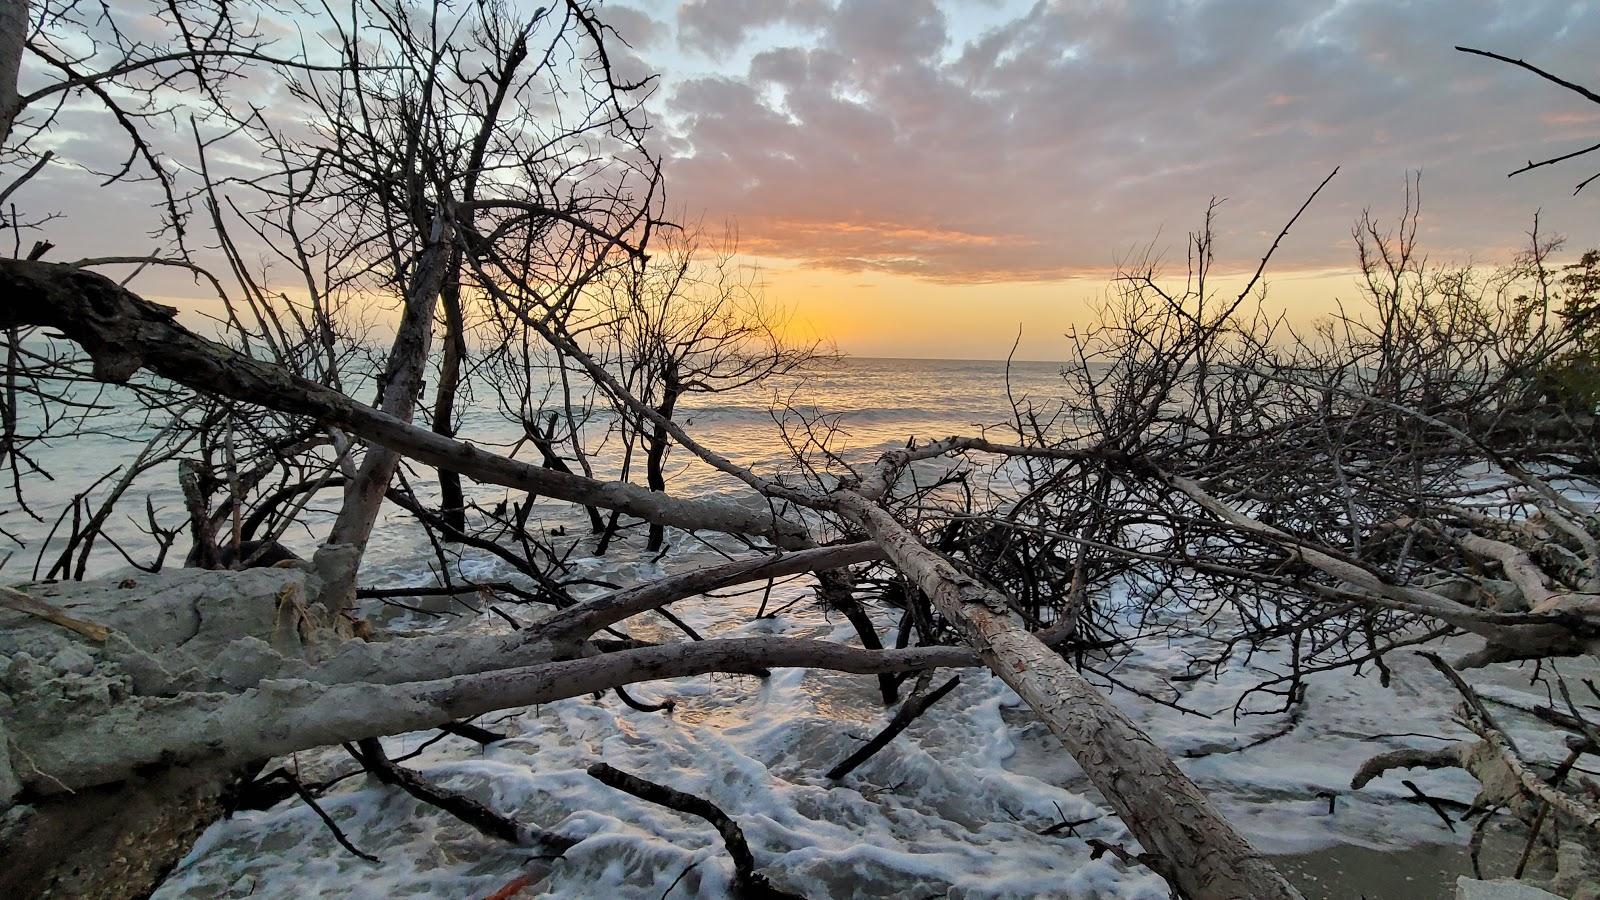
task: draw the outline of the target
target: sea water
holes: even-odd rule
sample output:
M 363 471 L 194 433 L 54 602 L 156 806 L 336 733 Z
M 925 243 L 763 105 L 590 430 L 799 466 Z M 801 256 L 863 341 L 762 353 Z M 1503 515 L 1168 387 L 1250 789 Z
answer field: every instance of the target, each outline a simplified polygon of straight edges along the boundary
M 762 870 L 784 887 L 810 896 L 1165 898 L 1168 890 L 1156 875 L 1092 852 L 1089 839 L 1137 847 L 1061 745 L 999 680 L 978 669 L 962 671 L 960 686 L 870 761 L 837 783 L 823 775 L 888 721 L 872 678 L 781 668 L 765 678 L 713 674 L 632 687 L 638 700 L 676 702 L 670 713 L 635 712 L 610 693 L 484 716 L 477 723 L 508 737 L 488 746 L 423 732 L 384 740 L 392 757 L 422 750 L 405 764 L 518 820 L 582 839 L 560 859 L 505 845 L 360 774 L 342 750 L 312 750 L 281 761 L 309 783 L 344 776 L 320 802 L 357 847 L 381 860 L 371 864 L 341 849 L 312 810 L 296 799 L 213 824 L 158 891 L 156 897 L 481 897 L 523 877 L 522 897 L 727 897 L 733 867 L 709 824 L 635 799 L 592 780 L 583 770 L 597 760 L 707 798 L 739 820 Z M 1459 771 L 1393 774 L 1355 793 L 1349 779 L 1364 759 L 1395 746 L 1433 747 L 1465 733 L 1449 720 L 1453 697 L 1428 666 L 1404 651 L 1394 654 L 1387 688 L 1369 671 L 1312 675 L 1298 709 L 1235 716 L 1235 701 L 1253 685 L 1288 670 L 1284 656 L 1269 651 L 1195 680 L 1167 680 L 1188 671 L 1191 648 L 1178 637 L 1136 643 L 1118 668 L 1119 679 L 1177 700 L 1190 714 L 1114 689 L 1111 698 L 1163 746 L 1251 841 L 1280 860 L 1311 896 L 1401 897 L 1447 896 L 1469 826 L 1450 827 L 1399 783 L 1407 776 L 1429 794 L 1470 802 L 1476 785 Z M 678 417 L 703 443 L 767 475 L 794 471 L 793 446 L 809 420 L 846 462 L 863 462 L 914 437 L 925 440 L 985 430 L 1003 440 L 1014 402 L 1044 407 L 1070 393 L 1056 364 L 845 359 L 766 388 L 685 398 Z M 664 555 L 644 551 L 642 529 L 631 529 L 600 559 L 576 509 L 544 500 L 531 520 L 567 552 L 572 575 L 622 584 L 716 562 L 740 550 L 734 541 L 670 532 Z M 854 630 L 813 603 L 809 577 L 677 603 L 676 613 L 706 636 L 794 635 L 856 643 Z M 50 448 L 45 457 L 56 480 L 30 492 L 42 512 L 70 497 L 149 438 L 146 423 L 131 416 Z M 387 509 L 373 538 L 363 586 L 427 585 L 440 564 L 422 532 L 399 510 Z M 362 610 L 396 632 L 507 627 L 478 604 L 443 602 L 432 615 L 370 603 Z M 0 522 L 21 539 L 0 575 L 22 581 L 35 558 L 51 559 L 46 526 L 2 506 Z M 677 451 L 668 461 L 672 491 L 685 495 L 739 498 L 743 487 Z M 519 435 L 495 415 L 482 378 L 461 436 L 487 446 L 510 446 Z M 1545 699 L 1524 671 L 1474 672 L 1482 691 L 1525 707 Z M 493 555 L 454 549 L 444 564 L 474 580 L 519 580 Z M 170 512 L 180 504 L 171 469 L 156 469 L 129 495 Z M 1526 753 L 1543 760 L 1561 753 L 1549 733 L 1509 711 L 1504 715 Z M 290 547 L 309 553 L 337 502 L 336 490 L 312 504 L 307 527 L 283 535 Z M 679 634 L 651 613 L 625 623 L 636 638 L 671 640 Z M 136 521 L 116 519 L 111 530 L 137 560 L 142 547 Z M 127 562 L 103 547 L 90 572 L 112 573 Z M 503 489 L 479 486 L 474 500 L 518 499 Z M 431 500 L 430 471 L 418 468 L 411 483 Z M 510 616 L 535 619 L 539 608 L 500 604 Z

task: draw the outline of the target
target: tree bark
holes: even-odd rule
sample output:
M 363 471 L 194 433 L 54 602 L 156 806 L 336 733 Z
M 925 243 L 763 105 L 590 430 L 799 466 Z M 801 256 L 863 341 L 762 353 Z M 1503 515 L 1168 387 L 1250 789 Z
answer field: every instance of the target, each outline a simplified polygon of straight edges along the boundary
M 459 387 L 462 365 L 466 353 L 464 316 L 461 308 L 459 282 L 453 277 L 444 285 L 441 295 L 445 323 L 444 348 L 432 420 L 433 432 L 447 438 L 455 438 L 455 397 Z M 438 470 L 440 490 L 440 515 L 457 532 L 465 532 L 465 500 L 459 473 L 442 468 Z M 460 269 L 459 250 L 452 253 L 451 273 L 458 273 Z
M 443 208 L 436 213 L 426 247 L 416 261 L 406 292 L 404 309 L 379 387 L 378 412 L 409 426 L 416 409 L 429 356 L 433 327 L 433 316 L 451 250 L 453 229 Z M 323 591 L 317 601 L 330 621 L 346 622 L 354 605 L 357 575 L 364 552 L 401 454 L 386 444 L 377 441 L 369 446 L 354 477 L 346 482 L 343 504 L 326 540 L 314 558 L 322 575 Z
M 28 33 L 29 13 L 29 0 L 4 0 L 0 5 L 0 146 L 8 139 L 16 116 L 20 111 L 20 97 L 17 89 L 22 56 Z
M 441 290 L 451 249 L 451 229 L 442 210 L 435 216 L 427 246 L 420 255 L 409 282 L 402 320 L 397 330 L 380 387 L 378 411 L 408 424 L 416 409 L 431 345 L 434 310 Z M 365 547 L 401 454 L 379 442 L 368 449 L 354 479 L 345 486 L 345 502 L 329 536 L 328 543 Z
M 883 509 L 848 489 L 832 494 L 837 511 L 860 527 L 883 548 L 891 561 L 920 587 L 945 617 L 960 625 L 983 662 L 1019 694 L 1058 737 L 1143 847 L 1163 860 L 1161 874 L 1187 896 L 1201 900 L 1300 898 L 1300 894 L 1221 815 L 1202 792 L 1146 734 L 1056 653 L 1030 634 L 1003 597 L 925 546 Z
M 761 637 L 718 639 L 621 650 L 592 657 L 409 682 L 402 670 L 386 667 L 394 682 L 366 681 L 323 683 L 314 670 L 308 677 L 263 679 L 258 686 L 238 692 L 188 692 L 169 697 L 130 697 L 99 714 L 61 722 L 59 731 L 24 740 L 13 734 L 12 743 L 27 754 L 28 768 L 15 773 L 27 796 L 45 797 L 120 780 L 162 766 L 230 765 L 329 744 L 428 728 L 494 711 L 552 702 L 640 682 L 713 673 L 760 674 L 774 668 L 801 666 L 861 675 L 972 665 L 977 659 L 963 648 L 937 647 L 869 651 L 824 641 L 795 638 Z M 379 643 L 369 653 L 382 654 Z

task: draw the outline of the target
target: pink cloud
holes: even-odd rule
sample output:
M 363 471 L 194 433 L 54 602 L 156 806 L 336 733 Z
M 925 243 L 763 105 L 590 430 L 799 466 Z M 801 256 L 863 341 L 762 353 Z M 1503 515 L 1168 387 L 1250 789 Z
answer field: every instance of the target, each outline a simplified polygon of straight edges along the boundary
M 1544 65 L 1580 74 L 1590 68 L 1586 49 L 1600 43 L 1600 18 L 1569 19 L 1562 4 L 1533 2 L 1518 18 L 1483 15 L 1478 2 L 1312 4 L 1221 0 L 1179 5 L 1040 3 L 996 28 L 957 36 L 953 15 L 929 0 L 893 4 L 854 2 L 819 12 L 815 3 L 699 0 L 684 7 L 692 43 L 745 41 L 749 28 L 708 32 L 700 17 L 738 7 L 750 22 L 805 22 L 808 32 L 794 46 L 758 46 L 743 77 L 709 76 L 678 81 L 664 98 L 676 125 L 670 139 L 669 186 L 676 201 L 739 224 L 745 249 L 842 270 L 885 270 L 945 281 L 1024 280 L 1096 271 L 1154 238 L 1177 251 L 1212 196 L 1225 196 L 1220 247 L 1228 264 L 1249 266 L 1313 186 L 1337 164 L 1343 173 L 1285 244 L 1281 263 L 1310 269 L 1348 264 L 1347 228 L 1362 207 L 1394 208 L 1407 171 L 1425 171 L 1425 204 L 1446 226 L 1440 242 L 1472 252 L 1506 245 L 1541 205 L 1551 228 L 1593 227 L 1599 194 L 1574 198 L 1536 178 L 1503 178 L 1551 127 L 1584 127 L 1548 110 L 1560 88 L 1452 51 L 1450 44 L 1471 41 L 1538 58 Z

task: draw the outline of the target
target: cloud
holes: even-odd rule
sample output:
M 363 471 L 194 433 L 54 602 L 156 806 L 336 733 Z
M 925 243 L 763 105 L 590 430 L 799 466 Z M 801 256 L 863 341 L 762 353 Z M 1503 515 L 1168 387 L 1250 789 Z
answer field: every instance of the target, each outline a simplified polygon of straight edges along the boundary
M 658 45 L 670 36 L 670 30 L 663 22 L 643 11 L 632 7 L 608 4 L 604 10 L 604 21 L 625 41 L 635 49 L 647 49 Z
M 828 20 L 832 13 L 830 6 L 821 0 L 687 0 L 679 8 L 677 17 L 680 39 L 684 46 L 709 54 L 724 53 L 740 46 L 751 33 L 763 27 L 782 24 L 817 26 Z
M 1567 232 L 1575 248 L 1600 245 L 1600 181 L 1574 199 L 1571 187 L 1600 167 L 1598 158 L 1505 177 L 1515 167 L 1600 142 L 1600 108 L 1527 72 L 1452 50 L 1457 43 L 1498 50 L 1600 89 L 1591 49 L 1600 45 L 1600 21 L 1580 4 L 1535 0 L 1512 5 L 1476 0 L 1349 0 L 1333 3 L 1208 0 L 956 3 L 939 0 L 690 0 L 681 4 L 604 5 L 603 14 L 633 48 L 613 47 L 613 61 L 624 79 L 664 69 L 654 133 L 666 159 L 670 202 L 692 219 L 735 220 L 745 251 L 838 271 L 899 273 L 950 283 L 1043 280 L 1101 272 L 1153 240 L 1181 263 L 1184 234 L 1197 224 L 1212 196 L 1222 197 L 1219 254 L 1226 265 L 1250 267 L 1312 187 L 1337 164 L 1342 172 L 1281 248 L 1277 271 L 1345 266 L 1351 262 L 1348 228 L 1364 207 L 1393 215 L 1407 171 L 1423 170 L 1424 240 L 1434 257 L 1502 259 L 1519 244 L 1535 210 L 1542 208 L 1544 230 Z M 114 123 L 88 99 L 78 99 L 56 120 L 58 157 L 23 199 L 68 217 L 51 223 L 48 236 L 74 257 L 126 252 L 154 227 L 159 197 L 148 182 L 103 191 L 81 166 L 114 171 L 128 151 Z M 236 84 L 234 99 L 258 104 L 272 121 L 292 130 L 301 112 L 270 80 Z M 160 139 L 180 152 L 189 142 L 184 125 Z M 195 290 L 175 273 L 161 272 L 174 292 Z
M 1563 152 L 1600 138 L 1595 106 L 1523 71 L 1453 51 L 1460 42 L 1530 59 L 1580 81 L 1600 82 L 1589 51 L 1600 43 L 1600 20 L 1567 3 L 1416 2 L 1275 3 L 1258 0 L 1171 0 L 1165 3 L 1040 3 L 973 27 L 969 7 L 914 0 L 892 4 L 849 0 L 819 14 L 816 3 L 697 0 L 679 10 L 680 44 L 750 53 L 747 70 L 678 79 L 664 100 L 672 128 L 668 186 L 681 203 L 738 221 L 744 249 L 835 269 L 894 271 L 951 282 L 1047 279 L 1101 269 L 1160 234 L 1175 253 L 1212 196 L 1224 196 L 1220 252 L 1236 266 L 1256 258 L 1308 193 L 1336 164 L 1343 172 L 1286 243 L 1280 264 L 1305 269 L 1349 264 L 1348 227 L 1363 207 L 1395 211 L 1406 172 L 1423 170 L 1425 235 L 1436 255 L 1502 257 L 1542 205 L 1550 226 L 1568 229 L 1577 242 L 1596 243 L 1600 190 L 1567 196 L 1586 171 L 1555 167 L 1509 180 L 1503 176 L 1526 160 Z M 779 40 L 755 27 L 778 22 L 805 22 L 811 30 Z

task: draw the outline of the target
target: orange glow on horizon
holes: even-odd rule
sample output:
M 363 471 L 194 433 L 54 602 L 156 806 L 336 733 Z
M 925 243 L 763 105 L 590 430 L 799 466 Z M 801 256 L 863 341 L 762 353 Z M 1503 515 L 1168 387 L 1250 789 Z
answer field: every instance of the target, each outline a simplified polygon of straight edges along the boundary
M 1067 355 L 1066 331 L 1091 325 L 1109 284 L 1108 276 L 1093 275 L 1050 281 L 956 284 L 933 282 L 907 275 L 872 272 L 842 272 L 763 260 L 761 279 L 766 299 L 790 313 L 787 336 L 796 341 L 831 340 L 843 351 L 855 356 L 969 359 L 1004 359 L 1016 344 L 1016 359 L 1057 360 Z M 1340 301 L 1350 304 L 1358 297 L 1354 271 L 1283 272 L 1266 277 L 1269 309 L 1283 312 L 1291 326 L 1302 327 L 1337 310 Z M 1219 293 L 1242 288 L 1249 273 L 1215 275 L 1210 284 Z
M 1064 332 L 1092 325 L 1110 284 L 1110 273 L 1097 272 L 1053 280 L 956 283 L 933 281 L 902 273 L 842 271 L 775 258 L 749 257 L 764 300 L 784 313 L 784 336 L 795 343 L 822 342 L 852 356 L 965 359 L 1003 359 L 1014 350 L 1018 360 L 1060 360 L 1069 352 Z M 1355 272 L 1321 270 L 1267 274 L 1268 306 L 1298 328 L 1337 311 L 1339 302 L 1359 306 Z M 150 300 L 179 308 L 181 322 L 203 334 L 214 333 L 223 305 L 214 298 L 151 295 Z M 398 303 L 374 302 L 360 310 L 361 329 L 370 340 L 385 341 L 398 320 Z M 1242 287 L 1248 272 L 1214 275 L 1209 285 L 1219 294 Z

